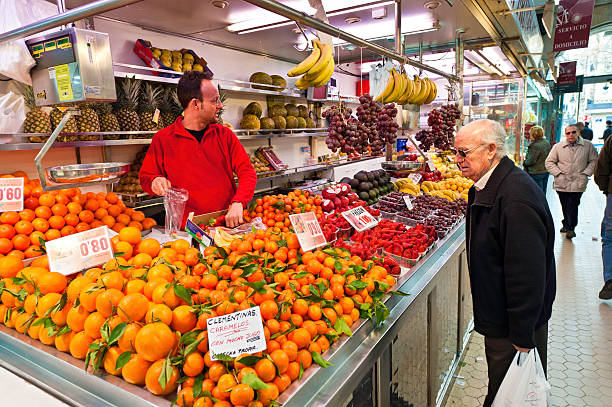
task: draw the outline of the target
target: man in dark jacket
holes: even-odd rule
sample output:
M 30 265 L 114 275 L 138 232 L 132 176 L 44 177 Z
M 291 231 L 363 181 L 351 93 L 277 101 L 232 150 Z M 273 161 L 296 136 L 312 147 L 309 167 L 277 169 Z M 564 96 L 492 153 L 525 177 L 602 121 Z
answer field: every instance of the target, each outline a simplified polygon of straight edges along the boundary
M 604 143 L 611 134 L 612 136 L 612 121 L 608 120 L 606 122 L 606 129 L 605 129 L 602 137 L 600 138 L 604 140 Z
M 579 122 L 578 121 L 577 126 L 580 132 L 580 135 L 583 139 L 588 140 L 593 140 L 593 131 L 587 126 L 589 126 L 589 122 Z
M 594 174 L 594 179 L 600 189 L 606 195 L 607 201 L 601 228 L 603 269 L 604 285 L 599 294 L 599 299 L 608 300 L 612 299 L 612 137 L 608 137 L 599 155 Z
M 485 407 L 491 405 L 502 381 L 517 351 L 524 352 L 536 348 L 546 370 L 547 324 L 551 314 L 556 291 L 555 263 L 553 250 L 554 244 L 554 224 L 543 192 L 529 176 L 506 157 L 505 146 L 506 133 L 499 123 L 488 120 L 477 120 L 463 127 L 458 133 L 455 140 L 455 159 L 464 176 L 475 182 L 469 192 L 466 225 L 466 237 L 475 326 L 476 331 L 484 335 L 489 381 L 488 394 L 484 403 Z

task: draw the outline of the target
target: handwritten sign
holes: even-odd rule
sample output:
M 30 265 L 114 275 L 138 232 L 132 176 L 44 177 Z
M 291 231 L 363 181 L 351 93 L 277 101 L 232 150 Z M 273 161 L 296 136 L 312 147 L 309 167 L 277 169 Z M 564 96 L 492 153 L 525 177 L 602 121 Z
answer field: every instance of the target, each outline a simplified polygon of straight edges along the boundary
M 259 305 L 245 310 L 207 319 L 207 326 L 208 338 L 211 360 L 219 360 L 215 357 L 220 354 L 224 354 L 232 357 L 236 357 L 242 354 L 251 354 L 266 350 L 266 342 Z
M 359 232 L 367 230 L 376 226 L 379 222 L 376 218 L 367 211 L 364 207 L 359 206 L 341 213 L 342 216 Z
M 411 173 L 408 177 L 415 185 L 419 183 L 419 182 L 422 178 L 422 175 L 418 173 Z
M 411 199 L 410 195 L 405 195 L 404 194 L 403 199 L 408 210 L 412 210 L 413 208 L 412 200 Z
M 303 251 L 309 251 L 319 247 L 324 246 L 327 242 L 314 212 L 306 212 L 304 213 L 289 215 L 290 221 L 296 234 L 301 247 Z
M 65 275 L 69 275 L 79 271 L 105 263 L 113 258 L 113 253 L 109 235 L 109 229 L 105 226 L 97 228 L 71 235 L 47 242 L 46 247 L 50 270 L 54 272 L 58 272 Z
M 0 212 L 11 211 L 19 211 L 23 210 L 23 201 L 24 179 L 19 177 L 17 178 L 0 178 Z
M 428 167 L 430 171 L 435 171 L 436 169 L 435 165 L 432 159 L 430 157 L 427 162 L 428 163 Z

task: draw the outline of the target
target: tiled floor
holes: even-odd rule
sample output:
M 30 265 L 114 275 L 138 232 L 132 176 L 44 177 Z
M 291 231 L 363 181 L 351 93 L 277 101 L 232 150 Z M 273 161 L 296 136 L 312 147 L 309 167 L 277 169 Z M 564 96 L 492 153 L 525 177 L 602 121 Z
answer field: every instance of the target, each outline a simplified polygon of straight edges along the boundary
M 612 407 L 612 301 L 600 301 L 597 296 L 603 284 L 599 229 L 605 203 L 604 197 L 591 181 L 579 208 L 579 224 L 576 231 L 577 237 L 570 242 L 559 233 L 555 243 L 557 267 L 557 295 L 549 325 L 548 376 L 551 386 L 552 406 L 557 407 Z M 445 406 L 481 406 L 487 391 L 486 361 L 484 357 L 484 341 L 481 335 L 474 332 L 466 353 L 464 364 L 458 373 Z M 547 196 L 557 230 L 561 227 L 561 210 L 556 192 L 549 190 Z

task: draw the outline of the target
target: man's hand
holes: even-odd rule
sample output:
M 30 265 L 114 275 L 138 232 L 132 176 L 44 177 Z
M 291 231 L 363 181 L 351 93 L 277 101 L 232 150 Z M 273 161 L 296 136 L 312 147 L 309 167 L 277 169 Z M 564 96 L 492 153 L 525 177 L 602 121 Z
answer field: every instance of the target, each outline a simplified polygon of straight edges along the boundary
M 152 182 L 151 187 L 152 191 L 157 195 L 161 196 L 165 196 L 166 192 L 171 188 L 171 184 L 169 180 L 164 177 L 156 177 Z
M 243 223 L 243 204 L 239 202 L 233 202 L 229 207 L 225 219 L 226 225 L 231 228 L 236 227 Z
M 530 352 L 531 349 L 527 348 L 522 348 L 517 346 L 513 344 L 514 348 L 518 351 L 521 352 L 526 353 Z

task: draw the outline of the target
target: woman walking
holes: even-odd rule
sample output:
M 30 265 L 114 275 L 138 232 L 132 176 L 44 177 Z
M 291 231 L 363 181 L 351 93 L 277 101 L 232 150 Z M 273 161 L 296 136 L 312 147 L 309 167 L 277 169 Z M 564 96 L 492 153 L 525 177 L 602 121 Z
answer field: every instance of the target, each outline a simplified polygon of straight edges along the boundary
M 546 193 L 549 175 L 545 165 L 546 159 L 551 149 L 550 144 L 544 137 L 544 131 L 542 127 L 538 126 L 534 126 L 528 131 L 532 141 L 528 148 L 526 159 L 523 165 L 525 170 L 542 190 L 546 196 Z

